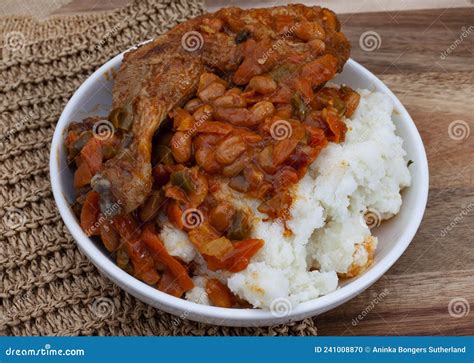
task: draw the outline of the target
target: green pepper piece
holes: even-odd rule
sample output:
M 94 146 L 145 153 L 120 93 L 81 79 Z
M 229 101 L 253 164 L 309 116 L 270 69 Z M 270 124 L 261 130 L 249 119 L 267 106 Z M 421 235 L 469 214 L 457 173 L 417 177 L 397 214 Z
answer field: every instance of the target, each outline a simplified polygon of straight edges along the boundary
M 194 183 L 190 174 L 187 170 L 179 170 L 181 171 L 176 171 L 172 173 L 171 172 L 170 179 L 171 184 L 177 186 L 182 189 L 186 192 L 191 192 L 195 191 Z
M 251 228 L 249 217 L 245 212 L 241 210 L 237 210 L 234 215 L 232 221 L 231 225 L 227 233 L 227 237 L 232 240 L 242 240 L 248 237 L 250 232 Z
M 309 110 L 309 108 L 302 98 L 300 94 L 299 93 L 295 93 L 292 97 L 290 101 L 293 108 L 295 114 L 300 120 L 304 120 L 304 119 L 306 115 Z

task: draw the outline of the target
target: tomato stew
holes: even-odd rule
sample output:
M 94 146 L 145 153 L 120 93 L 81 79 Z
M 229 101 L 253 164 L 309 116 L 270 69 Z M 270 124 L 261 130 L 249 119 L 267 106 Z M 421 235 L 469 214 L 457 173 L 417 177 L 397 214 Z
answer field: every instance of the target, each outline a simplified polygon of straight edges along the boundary
M 93 179 L 105 161 L 116 155 L 118 147 L 127 140 L 130 126 L 127 122 L 127 110 L 114 109 L 108 118 L 115 128 L 115 132 L 107 138 L 97 136 L 94 132 L 94 125 L 101 121 L 97 118 L 90 118 L 81 123 L 71 123 L 65 141 L 69 158 L 75 165 L 74 185 L 78 195 L 74 208 L 87 235 L 99 237 L 107 250 L 114 254 L 119 266 L 145 282 L 179 298 L 195 286 L 192 279 L 196 266 L 194 262 L 186 263 L 169 254 L 159 236 L 163 221 L 167 219 L 174 227 L 187 233 L 190 240 L 206 262 L 209 270 L 243 271 L 253 256 L 262 248 L 265 241 L 251 238 L 253 212 L 236 207 L 232 200 L 232 194 L 254 198 L 259 201 L 258 211 L 264 214 L 268 220 L 278 219 L 285 225 L 292 202 L 292 188 L 305 174 L 308 168 L 328 142 L 343 143 L 347 128 L 343 119 L 352 115 L 359 103 L 359 94 L 347 87 L 324 87 L 314 91 L 302 72 L 300 79 L 291 78 L 295 67 L 283 66 L 269 73 L 252 77 L 245 86 L 223 79 L 212 73 L 202 73 L 196 95 L 182 106 L 171 111 L 153 139 L 152 161 L 154 184 L 152 193 L 139 209 L 128 215 L 121 214 L 107 191 L 107 185 L 101 186 L 101 181 Z M 211 302 L 216 306 L 227 307 L 239 306 L 238 299 L 217 279 L 209 279 L 205 287 Z M 223 189 L 227 190 L 229 197 L 222 198 Z M 97 184 L 92 191 L 91 183 Z

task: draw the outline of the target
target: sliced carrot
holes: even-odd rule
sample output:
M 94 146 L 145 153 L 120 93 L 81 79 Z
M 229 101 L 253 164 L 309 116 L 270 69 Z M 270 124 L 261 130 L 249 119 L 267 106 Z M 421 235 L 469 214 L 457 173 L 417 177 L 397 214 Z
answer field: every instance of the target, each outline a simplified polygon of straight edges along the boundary
M 180 297 L 183 295 L 185 291 L 174 276 L 169 270 L 166 270 L 163 274 L 157 286 L 159 290 L 176 297 Z
M 83 147 L 81 151 L 81 155 L 83 159 L 88 165 L 92 175 L 96 174 L 100 169 L 102 165 L 102 161 L 103 159 L 101 142 L 95 137 L 91 137 L 84 147 Z
M 119 215 L 113 218 L 113 225 L 118 232 L 125 246 L 125 249 L 131 260 L 134 268 L 134 273 L 136 277 L 151 285 L 155 284 L 159 281 L 160 277 L 155 268 L 155 263 L 151 252 L 145 244 L 140 239 L 139 229 L 135 220 L 131 215 Z
M 98 235 L 99 233 L 99 225 L 98 221 L 100 212 L 99 201 L 99 194 L 94 191 L 90 191 L 86 196 L 84 203 L 82 207 L 80 218 L 80 222 L 81 226 L 85 233 L 89 236 Z
M 145 243 L 161 262 L 165 264 L 184 290 L 187 291 L 193 288 L 194 286 L 192 279 L 189 276 L 187 271 L 181 263 L 176 259 L 169 254 L 162 242 L 156 235 L 152 233 L 148 230 L 144 230 L 141 236 L 141 240 Z
M 118 215 L 113 218 L 113 224 L 116 229 L 124 242 L 132 242 L 138 240 L 140 236 L 139 229 L 136 222 L 132 216 L 128 215 Z
M 148 284 L 153 285 L 159 281 L 160 277 L 154 267 L 154 261 L 152 256 L 146 245 L 140 240 L 134 241 L 129 241 L 125 243 L 126 250 L 131 259 L 134 268 L 134 272 L 135 276 L 139 278 Z
M 243 270 L 247 267 L 250 260 L 264 245 L 264 240 L 258 239 L 250 239 L 246 240 L 240 241 L 234 243 L 234 247 L 235 249 L 227 259 L 226 264 L 227 269 L 231 272 L 238 272 Z
M 229 288 L 216 279 L 209 279 L 206 284 L 206 290 L 207 294 L 213 305 L 220 307 L 228 308 L 232 307 L 235 303 L 235 297 L 229 289 Z
M 120 237 L 118 233 L 109 219 L 104 218 L 104 220 L 100 227 L 100 233 L 101 239 L 104 245 L 109 252 L 113 252 L 119 247 L 120 241 Z
M 74 175 L 74 187 L 77 189 L 81 188 L 89 184 L 92 178 L 93 174 L 92 174 L 88 164 L 80 157 L 75 161 L 78 165 L 78 167 Z
M 88 165 L 93 175 L 99 171 L 102 165 L 103 156 L 101 142 L 93 136 L 81 150 L 81 155 L 83 159 Z
M 183 230 L 182 211 L 178 202 L 175 200 L 170 199 L 169 201 L 168 199 L 166 210 L 169 221 L 177 228 Z
M 141 280 L 150 285 L 155 285 L 159 280 L 160 282 L 161 277 L 158 273 L 154 267 L 150 267 L 150 268 L 142 272 L 139 277 Z
M 238 272 L 247 268 L 251 258 L 259 251 L 264 244 L 264 241 L 260 239 L 249 239 L 232 243 L 235 249 L 227 254 L 224 258 L 220 259 L 210 256 L 205 256 L 207 264 L 209 269 L 215 271 L 221 269 L 227 270 L 231 272 Z

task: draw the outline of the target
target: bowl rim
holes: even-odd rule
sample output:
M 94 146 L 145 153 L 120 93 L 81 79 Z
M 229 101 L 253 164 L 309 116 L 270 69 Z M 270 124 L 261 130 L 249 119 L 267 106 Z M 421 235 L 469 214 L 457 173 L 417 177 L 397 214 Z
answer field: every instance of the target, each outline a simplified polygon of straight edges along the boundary
M 415 205 L 411 211 L 412 217 L 402 234 L 398 238 L 395 245 L 379 263 L 375 264 L 362 275 L 349 283 L 328 294 L 306 302 L 300 303 L 285 316 L 278 316 L 269 310 L 225 308 L 203 305 L 172 296 L 144 283 L 121 269 L 99 249 L 91 239 L 84 233 L 74 215 L 64 194 L 60 176 L 60 162 L 59 153 L 62 147 L 64 130 L 69 123 L 79 100 L 86 94 L 90 86 L 109 69 L 120 65 L 124 52 L 114 57 L 99 68 L 78 88 L 66 105 L 55 128 L 50 151 L 50 178 L 54 198 L 63 221 L 77 243 L 80 249 L 99 270 L 115 283 L 135 297 L 169 313 L 193 320 L 217 325 L 240 326 L 264 326 L 289 322 L 322 313 L 342 304 L 362 292 L 378 280 L 399 258 L 411 242 L 421 222 L 426 207 L 429 185 L 428 163 L 422 139 L 412 119 L 403 105 L 387 86 L 367 69 L 352 59 L 347 62 L 358 73 L 365 77 L 382 92 L 390 96 L 396 110 L 404 121 L 415 141 L 413 145 L 418 156 L 419 180 L 421 192 L 417 197 Z

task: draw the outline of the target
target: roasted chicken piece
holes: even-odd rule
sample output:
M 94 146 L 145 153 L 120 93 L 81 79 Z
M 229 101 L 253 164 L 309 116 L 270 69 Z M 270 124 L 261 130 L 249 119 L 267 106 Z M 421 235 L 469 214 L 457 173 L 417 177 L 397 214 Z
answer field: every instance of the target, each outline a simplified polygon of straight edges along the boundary
M 334 13 L 327 9 L 297 5 L 289 5 L 284 7 L 244 10 L 237 8 L 225 8 L 213 14 L 208 14 L 179 25 L 162 36 L 125 54 L 120 70 L 117 74 L 113 92 L 113 115 L 128 109 L 121 117 L 128 119 L 126 123 L 131 125 L 132 141 L 123 144 L 117 155 L 106 162 L 96 180 L 102 180 L 101 187 L 107 186 L 127 214 L 144 202 L 152 187 L 151 145 L 153 136 L 170 111 L 183 104 L 195 95 L 201 75 L 205 72 L 215 73 L 235 87 L 246 86 L 253 76 L 269 73 L 278 85 L 271 99 L 273 103 L 286 102 L 296 93 L 300 94 L 302 99 L 309 103 L 314 91 L 335 76 L 342 68 L 350 54 L 350 43 L 340 31 L 340 25 Z

